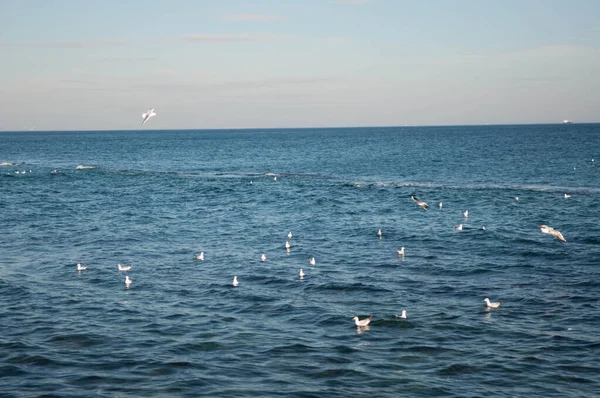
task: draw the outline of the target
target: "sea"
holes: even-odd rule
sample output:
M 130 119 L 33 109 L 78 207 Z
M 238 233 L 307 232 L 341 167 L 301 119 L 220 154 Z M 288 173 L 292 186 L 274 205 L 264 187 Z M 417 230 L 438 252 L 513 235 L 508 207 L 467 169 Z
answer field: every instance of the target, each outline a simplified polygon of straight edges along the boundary
M 208 130 L 0 132 L 0 365 L 0 397 L 599 397 L 600 390 L 600 124 Z M 540 224 L 560 230 L 567 242 L 541 232 Z M 372 319 L 368 327 L 356 327 L 353 317 Z M 488 309 L 483 299 L 502 302 L 499 308 Z M 425 211 L 411 196 L 429 204 Z M 133 268 L 119 272 L 118 264 Z M 88 268 L 77 272 L 77 263 Z

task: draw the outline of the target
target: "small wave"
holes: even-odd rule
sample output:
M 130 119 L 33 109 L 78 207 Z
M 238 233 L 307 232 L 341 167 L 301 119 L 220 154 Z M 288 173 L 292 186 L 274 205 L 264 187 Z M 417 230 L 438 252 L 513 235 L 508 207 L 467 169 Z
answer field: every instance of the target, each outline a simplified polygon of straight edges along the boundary
M 80 170 L 83 169 L 95 169 L 96 167 L 97 166 L 85 165 L 79 165 L 75 168 Z
M 1 161 L 0 166 L 13 166 L 15 165 L 11 162 L 2 162 Z

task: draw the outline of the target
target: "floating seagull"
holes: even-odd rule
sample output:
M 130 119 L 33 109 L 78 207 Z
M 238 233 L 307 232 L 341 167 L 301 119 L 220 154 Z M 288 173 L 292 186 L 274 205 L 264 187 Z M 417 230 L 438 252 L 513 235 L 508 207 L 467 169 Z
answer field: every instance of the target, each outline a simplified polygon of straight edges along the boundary
M 351 319 L 355 321 L 355 325 L 359 327 L 363 327 L 369 325 L 370 322 L 372 318 L 372 316 L 369 316 L 369 317 L 362 320 L 359 320 L 358 316 L 356 316 Z
M 566 240 L 560 231 L 546 225 L 541 225 L 537 227 L 540 228 L 541 232 L 545 234 L 549 234 L 555 237 L 559 240 L 563 242 L 566 242 Z
M 77 265 L 77 271 L 87 270 L 88 266 L 87 265 L 83 266 L 79 263 Z
M 251 180 L 249 184 L 252 185 L 253 183 Z
M 397 250 L 397 255 L 400 256 L 404 257 L 405 253 L 405 248 L 403 247 L 400 248 L 402 249 Z
M 517 201 L 520 199 L 518 198 L 520 197 L 516 196 L 513 198 Z
M 132 282 L 132 280 L 128 277 L 130 276 L 126 276 L 125 280 L 125 284 L 126 288 L 129 288 Z
M 273 179 L 275 182 L 277 179 L 276 175 Z
M 300 279 L 303 279 L 305 275 L 305 273 L 304 273 L 302 268 L 300 268 L 299 275 Z
M 416 203 L 417 205 L 421 207 L 425 210 L 427 210 L 429 206 L 428 205 L 428 204 L 423 201 L 420 200 L 413 195 L 411 195 L 411 199 L 413 199 Z
M 142 116 L 143 120 L 141 125 L 143 126 L 151 117 L 156 116 L 156 113 L 154 112 L 154 108 L 153 108 L 142 114 Z
M 199 260 L 204 261 L 204 252 L 202 252 L 199 254 L 194 256 L 195 258 L 195 259 Z
M 402 311 L 401 315 L 394 315 L 398 318 L 407 319 L 407 315 L 406 310 L 402 310 Z
M 264 262 L 264 260 L 265 262 L 267 258 L 266 254 L 262 253 L 264 254 L 261 254 L 260 259 L 260 261 Z
M 564 198 L 567 199 L 571 197 L 571 195 L 566 193 L 564 193 Z
M 286 250 L 287 250 L 289 251 L 291 247 L 290 243 L 288 242 L 290 241 L 286 241 L 285 246 Z
M 459 225 L 453 227 L 459 231 L 462 231 L 463 229 L 463 224 L 459 224 Z
M 377 233 L 377 236 L 381 238 L 383 234 L 381 229 L 379 229 Z
M 442 202 L 440 200 L 439 205 L 439 209 L 441 210 L 443 206 Z
M 462 213 L 465 218 L 468 218 L 469 211 L 467 210 L 466 210 Z
M 118 271 L 128 271 L 132 269 L 132 266 L 122 266 L 121 264 L 117 264 L 118 268 Z
M 488 298 L 486 298 L 482 301 L 485 301 L 488 308 L 498 308 L 500 306 L 501 302 L 501 301 L 494 302 L 490 302 L 490 299 Z
M 484 230 L 486 230 L 486 226 L 484 224 L 482 227 L 482 230 L 486 231 Z
M 311 257 L 309 260 L 309 264 L 312 266 L 315 266 L 316 265 L 316 261 L 314 257 Z
M 292 235 L 293 236 L 291 231 L 287 234 L 287 238 L 290 239 L 292 239 Z
M 239 285 L 239 283 L 237 279 L 237 276 L 234 276 L 233 280 L 232 285 L 233 286 L 235 287 Z

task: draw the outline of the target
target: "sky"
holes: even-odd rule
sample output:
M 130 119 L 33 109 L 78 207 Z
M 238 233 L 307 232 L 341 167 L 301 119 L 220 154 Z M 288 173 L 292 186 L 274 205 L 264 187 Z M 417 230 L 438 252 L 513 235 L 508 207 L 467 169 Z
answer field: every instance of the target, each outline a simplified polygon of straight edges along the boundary
M 194 129 L 499 124 L 581 122 L 600 122 L 600 1 L 594 0 L 215 0 L 0 0 L 0 131 L 140 129 L 141 114 L 152 107 L 158 114 L 144 125 L 143 129 Z

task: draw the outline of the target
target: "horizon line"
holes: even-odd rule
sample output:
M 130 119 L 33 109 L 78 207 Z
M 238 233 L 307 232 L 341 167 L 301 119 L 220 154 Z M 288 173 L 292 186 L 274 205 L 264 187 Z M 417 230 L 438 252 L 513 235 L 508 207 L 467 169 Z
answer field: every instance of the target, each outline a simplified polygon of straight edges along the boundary
M 345 129 L 368 128 L 413 128 L 436 127 L 462 127 L 466 126 L 471 127 L 508 126 L 522 126 L 545 125 L 561 125 L 566 126 L 579 125 L 600 124 L 600 121 L 592 122 L 573 122 L 569 123 L 557 122 L 531 123 L 500 123 L 478 124 L 443 124 L 419 125 L 415 124 L 397 125 L 371 125 L 349 126 L 323 126 L 301 127 L 241 127 L 197 128 L 179 128 L 157 129 L 133 129 L 71 129 L 49 130 L 26 129 L 16 130 L 0 130 L 0 133 L 19 133 L 36 132 L 40 133 L 47 132 L 121 132 L 144 131 L 150 132 L 165 131 L 206 131 L 257 130 L 299 130 L 322 129 Z

